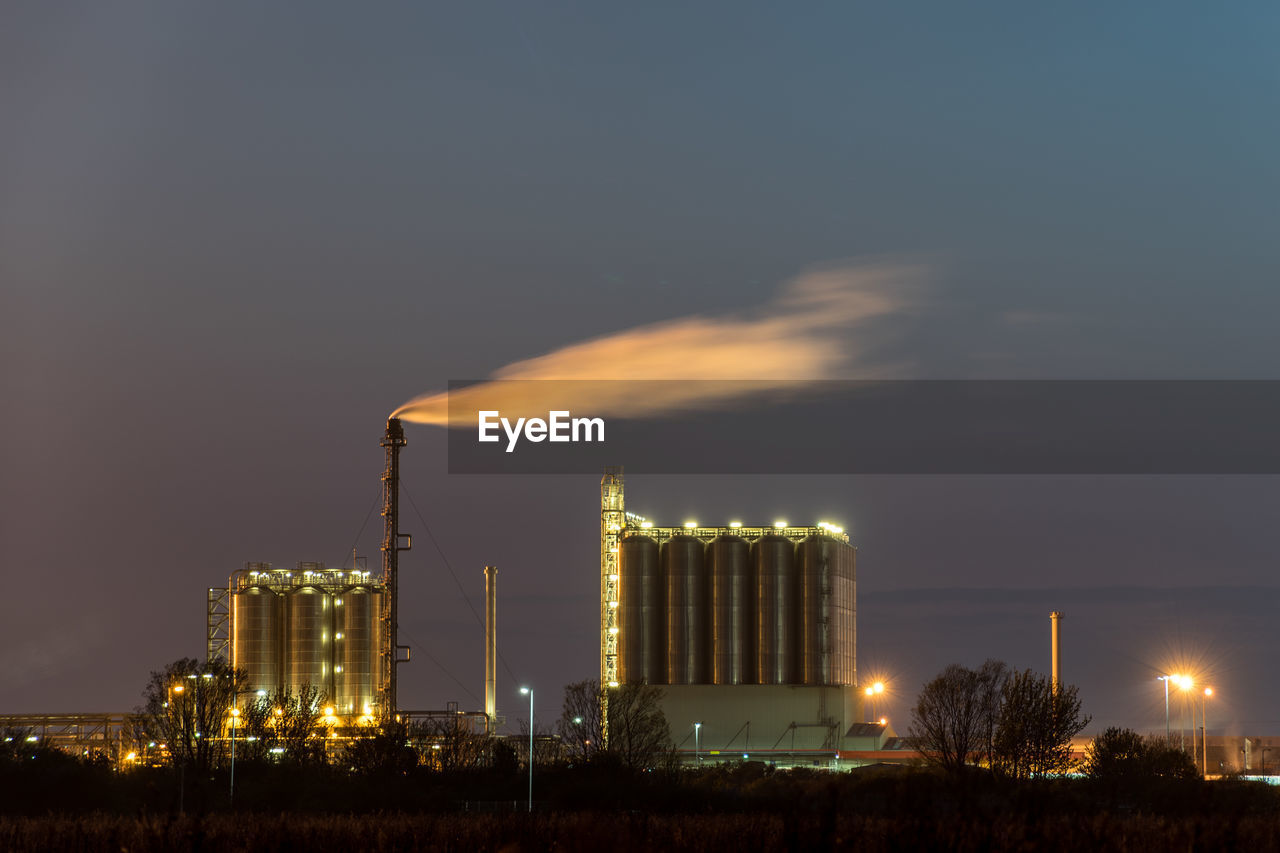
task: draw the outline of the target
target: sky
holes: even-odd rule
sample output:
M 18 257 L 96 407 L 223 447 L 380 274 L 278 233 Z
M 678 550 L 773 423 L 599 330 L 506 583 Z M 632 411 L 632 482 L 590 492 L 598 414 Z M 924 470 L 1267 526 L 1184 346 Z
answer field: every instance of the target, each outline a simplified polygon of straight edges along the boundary
M 408 400 L 598 337 L 690 318 L 757 318 L 815 269 L 912 268 L 913 297 L 847 342 L 918 378 L 1277 379 L 1280 248 L 1280 73 L 1274 60 L 1280 13 L 1272 4 L 810 4 L 416 4 L 154 3 L 7 3 L 0 46 L 0 538 L 6 594 L 0 598 L 0 712 L 124 711 L 138 703 L 150 670 L 204 649 L 204 594 L 246 561 L 343 563 L 353 550 L 377 563 L 380 437 L 388 413 Z M 888 713 L 900 721 L 921 683 L 951 662 L 1048 668 L 1049 610 L 1064 611 L 1064 679 L 1077 684 L 1094 725 L 1163 726 L 1162 671 L 1193 665 L 1217 688 L 1209 728 L 1247 734 L 1280 732 L 1280 687 L 1270 678 L 1280 597 L 1273 535 L 1280 493 L 1275 477 L 663 476 L 629 473 L 628 506 L 659 521 L 786 518 L 842 521 L 859 547 L 859 667 L 892 676 Z M 402 559 L 402 636 L 416 651 L 399 678 L 402 706 L 482 705 L 481 566 L 500 566 L 500 705 L 519 715 L 519 683 L 535 685 L 539 720 L 557 716 L 561 686 L 597 674 L 598 476 L 450 476 L 440 428 L 408 423 L 403 474 L 414 550 Z

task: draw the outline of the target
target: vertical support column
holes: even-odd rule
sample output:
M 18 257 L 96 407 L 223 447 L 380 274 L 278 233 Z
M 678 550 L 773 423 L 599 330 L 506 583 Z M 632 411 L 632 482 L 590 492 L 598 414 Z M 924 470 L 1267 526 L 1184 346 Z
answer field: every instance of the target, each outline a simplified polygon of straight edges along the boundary
M 487 732 L 493 735 L 496 731 L 496 600 L 497 566 L 484 566 L 485 578 L 485 708 Z
M 1060 668 L 1060 623 L 1063 615 L 1056 610 L 1050 613 L 1051 623 L 1051 679 L 1052 689 L 1056 695 L 1059 689 L 1061 673 Z
M 382 478 L 384 495 L 382 515 L 384 519 L 384 538 L 381 548 L 383 556 L 383 579 L 386 589 L 386 603 L 382 623 L 382 642 L 380 648 L 380 711 L 383 717 L 390 720 L 395 718 L 397 707 L 397 665 L 399 657 L 398 630 L 398 552 L 411 548 L 411 542 L 402 548 L 398 528 L 399 461 L 400 449 L 407 445 L 400 419 L 389 418 L 381 445 L 386 451 L 386 464 Z

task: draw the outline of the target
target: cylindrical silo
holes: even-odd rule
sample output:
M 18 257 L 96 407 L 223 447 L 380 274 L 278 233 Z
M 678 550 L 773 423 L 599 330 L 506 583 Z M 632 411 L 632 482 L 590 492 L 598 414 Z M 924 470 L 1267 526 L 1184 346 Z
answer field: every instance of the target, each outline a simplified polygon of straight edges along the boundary
M 667 649 L 667 683 L 672 684 L 693 684 L 710 683 L 709 623 L 707 578 L 704 569 L 704 543 L 696 537 L 685 535 L 674 535 L 661 546 L 661 567 L 666 579 Z
M 800 679 L 803 684 L 851 684 L 856 682 L 854 617 L 855 599 L 855 551 L 849 544 L 826 535 L 813 535 L 802 541 L 798 547 L 801 616 Z
M 334 683 L 337 687 L 335 705 L 340 715 L 362 715 L 371 712 L 376 702 L 376 683 L 378 671 L 378 648 L 381 593 L 366 584 L 347 589 L 334 598 L 343 604 L 334 607 L 334 663 L 342 669 L 335 673 Z
M 799 682 L 810 685 L 834 684 L 832 653 L 833 627 L 830 620 L 830 606 L 832 594 L 830 540 L 816 535 L 805 538 L 797 548 L 800 611 Z
M 332 596 L 316 586 L 300 586 L 289 591 L 286 601 L 288 639 L 285 678 L 287 684 L 295 692 L 307 684 L 318 688 L 323 696 L 330 700 L 334 698 L 332 641 L 335 603 L 340 597 Z
M 738 536 L 724 535 L 711 540 L 706 551 L 711 581 L 711 621 L 712 681 L 716 684 L 754 683 L 756 679 L 753 634 L 753 606 L 756 593 L 748 543 Z
M 618 629 L 618 678 L 623 683 L 641 681 L 651 684 L 662 684 L 667 682 L 667 667 L 665 639 L 666 620 L 663 608 L 664 591 L 658 543 L 647 536 L 632 536 L 622 539 L 619 549 L 619 604 L 616 625 Z
M 797 603 L 796 599 L 795 546 L 789 539 L 779 535 L 765 534 L 751 544 L 751 559 L 756 585 L 756 662 L 757 682 L 763 684 L 788 684 L 796 682 Z
M 234 591 L 232 597 L 232 663 L 235 668 L 244 670 L 248 675 L 247 692 L 267 691 L 272 693 L 282 685 L 282 597 L 266 586 L 252 586 Z

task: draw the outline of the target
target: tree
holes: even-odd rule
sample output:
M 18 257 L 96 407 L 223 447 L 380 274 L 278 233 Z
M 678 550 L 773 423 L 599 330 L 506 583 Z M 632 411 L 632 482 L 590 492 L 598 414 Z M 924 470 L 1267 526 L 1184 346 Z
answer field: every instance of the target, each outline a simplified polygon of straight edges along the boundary
M 238 759 L 249 762 L 262 761 L 274 756 L 299 764 L 313 764 L 325 759 L 324 740 L 329 728 L 323 724 L 325 697 L 317 687 L 305 683 L 296 692 L 288 689 L 279 689 L 243 703 L 237 727 Z
M 1133 784 L 1145 779 L 1160 778 L 1191 779 L 1199 775 L 1193 760 L 1179 748 L 1171 744 L 1162 736 L 1144 738 L 1132 729 L 1112 727 L 1094 738 L 1087 749 L 1082 771 L 1088 778 L 1111 783 Z
M 458 714 L 431 718 L 424 721 L 421 736 L 431 745 L 424 752 L 424 759 L 434 769 L 444 773 L 463 770 L 473 770 L 484 765 L 490 750 L 490 739 L 486 733 L 477 730 L 473 717 Z
M 243 670 L 235 670 L 222 659 L 213 659 L 202 664 L 193 658 L 182 658 L 152 673 L 143 693 L 143 705 L 135 709 L 135 719 L 150 740 L 165 744 L 174 765 L 204 770 L 220 763 L 227 749 L 223 735 L 236 697 L 248 678 Z
M 639 682 L 629 683 L 608 690 L 608 696 L 595 679 L 566 685 L 563 712 L 556 726 L 571 760 L 596 760 L 607 754 L 626 767 L 640 769 L 654 767 L 673 750 L 668 723 L 661 708 L 662 689 Z M 607 742 L 605 736 L 606 721 L 608 732 Z
M 953 773 L 960 773 L 969 763 L 983 760 L 991 755 L 996 733 L 996 717 L 1002 688 L 1007 678 L 1007 666 L 1001 662 L 989 660 L 975 671 L 954 663 L 923 687 L 911 712 L 910 735 L 917 740 L 919 750 L 926 761 Z
M 603 721 L 604 696 L 597 680 L 584 680 L 567 685 L 564 689 L 564 698 L 562 714 L 556 724 L 556 730 L 560 737 L 569 762 L 591 761 L 604 750 Z
M 397 720 L 385 721 L 366 736 L 358 737 L 349 742 L 343 753 L 343 764 L 355 774 L 366 776 L 403 776 L 412 771 L 419 763 L 419 754 L 412 743 L 420 733 L 420 726 Z
M 1001 774 L 1012 778 L 1023 779 L 1067 772 L 1071 765 L 1071 740 L 1089 724 L 1090 716 L 1081 716 L 1081 705 L 1076 686 L 1058 685 L 1056 690 L 1050 677 L 1035 673 L 1028 669 L 1011 675 L 1003 682 L 991 756 L 992 767 Z

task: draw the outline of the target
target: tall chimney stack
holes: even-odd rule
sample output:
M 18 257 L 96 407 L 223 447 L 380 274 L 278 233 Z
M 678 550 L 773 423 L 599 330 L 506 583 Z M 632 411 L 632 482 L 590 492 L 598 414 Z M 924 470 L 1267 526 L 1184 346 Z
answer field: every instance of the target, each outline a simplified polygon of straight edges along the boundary
M 400 420 L 396 418 L 389 418 L 381 445 L 386 451 L 386 464 L 382 478 L 383 486 L 383 500 L 384 536 L 381 548 L 383 557 L 383 580 L 386 587 L 387 608 L 383 616 L 381 635 L 380 712 L 384 719 L 394 720 L 397 712 L 397 665 L 399 661 L 398 626 L 398 553 L 410 549 L 411 541 L 399 533 L 399 452 L 407 443 Z
M 1063 615 L 1056 610 L 1050 613 L 1051 623 L 1051 668 L 1052 688 L 1055 694 L 1059 689 L 1061 675 L 1060 666 L 1061 661 L 1060 650 L 1060 623 Z
M 496 727 L 496 600 L 497 566 L 485 566 L 485 709 L 487 730 L 492 734 Z

